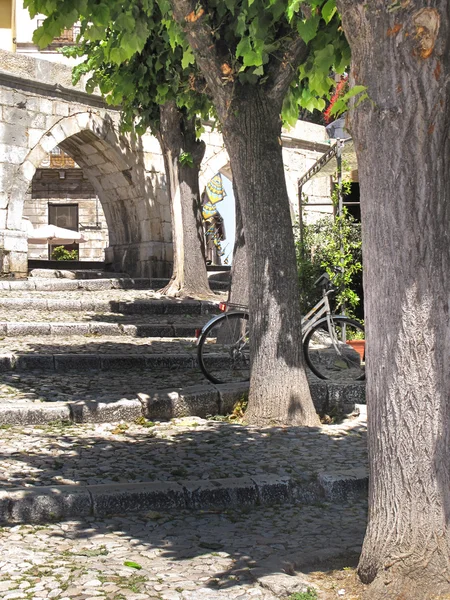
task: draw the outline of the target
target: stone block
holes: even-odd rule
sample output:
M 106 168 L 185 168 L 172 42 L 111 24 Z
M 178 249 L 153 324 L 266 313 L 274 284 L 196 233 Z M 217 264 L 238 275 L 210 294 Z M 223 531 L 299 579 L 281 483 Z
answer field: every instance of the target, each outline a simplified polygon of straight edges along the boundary
M 69 289 L 76 289 L 77 282 L 67 281 L 50 278 L 36 278 L 35 283 L 35 289 L 38 291 L 65 291 Z M 71 288 L 67 286 L 67 284 L 72 284 L 76 286 Z
M 0 322 L 0 334 L 1 336 L 5 336 L 7 333 L 7 322 Z
M 148 354 L 146 356 L 146 369 L 158 369 L 162 367 L 167 368 L 175 368 L 179 367 L 184 368 L 192 368 L 196 362 L 194 356 L 187 354 Z
M 144 324 L 136 326 L 135 337 L 174 337 L 174 333 L 172 325 L 160 325 L 156 324 Z
M 32 180 L 36 171 L 36 169 L 33 163 L 27 160 L 23 163 L 22 168 L 22 172 L 26 179 L 30 181 Z
M 363 468 L 355 468 L 346 472 L 342 471 L 338 473 L 332 473 L 322 472 L 318 474 L 318 481 L 323 490 L 326 500 L 333 502 L 342 502 L 367 494 L 368 486 L 368 477 L 367 470 Z
M 9 371 L 13 369 L 15 364 L 15 356 L 12 354 L 1 354 L 0 357 L 0 372 L 4 372 Z
M 89 325 L 89 333 L 91 334 L 106 335 L 111 336 L 122 335 L 122 330 L 118 323 L 91 322 Z
M 124 302 L 120 302 L 114 307 L 114 311 L 119 312 L 125 314 L 163 314 L 165 311 L 165 306 L 163 301 L 144 301 Z
M 82 301 L 78 300 L 62 300 L 50 299 L 45 301 L 49 311 L 60 310 L 72 310 L 76 311 L 85 310 L 92 310 L 92 306 L 93 305 L 89 304 L 89 308 L 83 308 Z
M 75 323 L 51 323 L 50 327 L 52 335 L 63 337 L 75 335 L 85 335 L 90 333 L 90 327 L 89 323 L 81 323 L 77 322 Z
M 34 281 L 30 280 L 23 280 L 21 281 L 10 281 L 10 287 L 11 291 L 31 291 L 36 290 L 36 285 Z M 46 305 L 46 301 L 44 300 L 34 299 L 34 306 L 38 307 Z M 24 298 L 16 300 L 26 303 L 30 299 Z M 8 299 L 10 301 L 14 299 Z M 26 306 L 26 304 L 23 305 Z
M 43 424 L 58 421 L 66 421 L 70 420 L 71 416 L 69 407 L 64 403 L 27 403 L 25 404 L 15 403 L 13 404 L 0 404 L 0 424 L 23 425 Z
M 165 302 L 165 314 L 194 314 L 196 315 L 201 314 L 201 301 L 194 301 L 184 300 L 186 301 L 181 301 Z
M 342 414 L 350 414 L 354 411 L 356 403 L 361 404 L 365 404 L 365 381 L 349 383 L 341 383 L 327 382 L 328 394 L 328 402 L 329 410 L 338 412 Z
M 172 337 L 182 337 L 195 338 L 195 333 L 197 328 L 194 323 L 193 325 L 185 324 L 176 324 L 172 326 L 173 332 Z
M 58 144 L 58 142 L 49 131 L 47 134 L 42 137 L 39 145 L 48 153 L 52 151 Z
M 70 411 L 72 420 L 77 423 L 103 423 L 123 421 L 133 421 L 142 416 L 143 412 L 142 406 L 139 400 L 133 400 L 123 399 L 119 401 L 107 403 L 83 401 L 69 403 Z
M 28 247 L 26 233 L 22 231 L 18 230 L 6 230 L 3 235 L 3 248 L 5 251 L 24 252 L 26 253 Z
M 31 489 L 14 489 L 0 492 L 0 517 L 4 523 L 42 523 L 58 521 L 69 518 L 78 518 L 85 517 L 91 514 L 91 500 L 87 487 L 77 486 L 57 486 L 46 487 L 42 486 Z
M 253 506 L 259 504 L 259 496 L 256 484 L 248 477 L 236 478 L 218 479 L 211 481 L 183 481 L 183 486 L 187 493 L 189 503 L 191 508 L 220 508 L 242 506 Z
M 78 370 L 83 371 L 100 370 L 101 364 L 100 356 L 95 354 L 55 354 L 54 356 L 55 370 L 61 372 L 68 370 Z
M 259 494 L 259 500 L 262 505 L 267 505 L 280 504 L 292 501 L 292 491 L 290 478 L 276 475 L 258 475 L 251 478 L 257 487 Z
M 242 383 L 232 383 L 215 385 L 214 387 L 218 390 L 219 396 L 219 414 L 224 415 L 231 413 L 236 403 L 244 398 L 248 397 L 249 384 L 247 381 Z
M 329 409 L 328 402 L 328 386 L 327 382 L 323 381 L 315 380 L 310 380 L 309 384 L 311 395 L 315 409 L 319 414 L 323 414 L 327 413 Z
M 35 322 L 31 323 L 21 322 L 11 322 L 7 324 L 7 335 L 12 336 L 20 336 L 24 335 L 26 336 L 33 335 L 37 336 L 42 335 L 50 335 L 50 324 L 46 323 Z
M 24 124 L 17 122 L 13 124 L 2 122 L 0 122 L 0 139 L 7 140 L 8 144 L 21 147 L 28 147 L 28 140 L 27 129 Z
M 147 419 L 154 420 L 169 420 L 175 417 L 175 406 L 178 399 L 178 391 L 170 389 L 172 390 L 166 390 L 150 391 L 146 393 L 141 392 L 137 394 L 143 408 L 144 415 Z
M 15 370 L 20 371 L 27 371 L 31 370 L 42 371 L 54 370 L 54 359 L 52 354 L 17 354 L 15 360 Z
M 10 144 L 6 144 L 0 143 L 0 156 L 2 156 L 4 162 L 7 162 L 11 164 L 18 165 L 22 164 L 28 153 L 28 149 L 27 147 Z
M 137 332 L 138 326 L 125 324 L 120 326 L 122 331 L 124 335 L 131 337 L 137 337 Z
M 111 289 L 111 280 L 109 279 L 102 279 L 100 280 L 84 281 L 82 287 L 82 288 L 87 290 L 88 291 L 94 291 L 107 290 Z
M 146 359 L 144 355 L 120 354 L 115 355 L 111 354 L 109 355 L 101 355 L 101 369 L 107 371 L 117 371 L 126 373 L 127 369 L 139 369 L 144 370 L 146 367 Z
M 47 129 L 46 124 L 46 117 L 44 114 L 40 113 L 35 113 L 31 118 L 29 122 L 30 127 L 36 129 L 46 130 Z M 43 134 L 43 131 L 41 131 L 41 134 Z
M 69 111 L 70 106 L 68 103 L 55 101 L 53 104 L 53 111 L 52 111 L 54 115 L 63 116 L 65 117 L 70 115 L 70 109 Z
M 88 488 L 93 500 L 93 511 L 95 516 L 104 516 L 114 514 L 125 514 L 136 511 L 186 509 L 185 495 L 182 486 L 174 482 L 152 482 L 150 483 L 104 485 L 92 485 Z
M 53 103 L 52 101 L 45 98 L 40 98 L 39 103 L 39 112 L 44 114 L 51 115 L 53 114 Z
M 219 414 L 219 393 L 214 387 L 196 386 L 192 386 L 179 391 L 178 396 L 174 404 L 174 416 L 178 417 L 191 416 L 197 416 L 203 418 L 213 415 Z

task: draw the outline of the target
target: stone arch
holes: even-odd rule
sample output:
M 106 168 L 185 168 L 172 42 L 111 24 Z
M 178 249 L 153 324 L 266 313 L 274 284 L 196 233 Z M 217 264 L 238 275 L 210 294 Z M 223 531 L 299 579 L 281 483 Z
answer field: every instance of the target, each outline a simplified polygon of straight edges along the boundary
M 108 226 L 110 243 L 106 254 L 115 271 L 124 271 L 135 276 L 166 276 L 170 268 L 165 255 L 167 251 L 161 224 L 160 205 L 155 200 L 155 192 L 150 179 L 146 174 L 139 148 L 133 147 L 129 140 L 117 133 L 112 120 L 107 113 L 103 117 L 88 110 L 64 117 L 43 133 L 17 169 L 8 196 L 5 235 L 10 238 L 15 237 L 15 251 L 24 254 L 14 270 L 9 264 L 9 271 L 26 274 L 26 259 L 27 245 L 26 236 L 21 230 L 23 207 L 25 195 L 37 168 L 52 149 L 58 146 L 74 159 L 81 168 L 94 188 L 102 206 Z

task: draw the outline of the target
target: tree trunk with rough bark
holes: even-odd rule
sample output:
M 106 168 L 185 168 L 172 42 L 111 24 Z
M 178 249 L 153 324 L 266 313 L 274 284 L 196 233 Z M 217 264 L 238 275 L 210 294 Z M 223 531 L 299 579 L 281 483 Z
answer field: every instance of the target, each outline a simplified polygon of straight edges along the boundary
M 192 296 L 203 297 L 211 295 L 208 281 L 204 251 L 204 237 L 199 186 L 199 172 L 205 149 L 205 144 L 196 139 L 194 121 L 185 117 L 172 101 L 162 106 L 160 110 L 160 125 L 158 135 L 163 154 L 169 189 L 171 205 L 174 264 L 172 279 L 163 291 L 168 296 Z M 191 155 L 191 161 L 179 159 L 183 156 Z
M 230 157 L 234 184 L 238 194 L 242 213 L 249 270 L 251 375 L 248 408 L 246 414 L 247 422 L 257 425 L 292 425 L 317 426 L 319 422 L 311 397 L 305 371 L 301 341 L 299 291 L 292 225 L 282 157 L 280 116 L 284 97 L 300 63 L 306 58 L 308 50 L 302 39 L 295 39 L 281 61 L 276 59 L 271 66 L 270 73 L 265 84 L 249 85 L 223 76 L 231 67 L 223 62 L 222 51 L 203 10 L 196 12 L 198 5 L 196 0 L 171 0 L 174 16 L 184 31 L 206 82 L 221 124 L 224 142 Z
M 236 102 L 237 110 L 229 113 L 222 123 L 224 139 L 230 158 L 234 184 L 238 194 L 244 227 L 247 256 L 250 303 L 250 337 L 251 371 L 249 402 L 245 420 L 260 425 L 278 425 L 282 424 L 317 425 L 318 419 L 312 403 L 304 366 L 301 340 L 299 294 L 292 226 L 282 158 L 280 108 L 279 102 L 269 99 L 260 89 L 241 90 L 241 95 Z
M 449 298 L 450 294 L 450 50 L 449 46 L 450 0 L 432 0 L 426 3 L 412 0 L 390 4 L 383 1 L 337 0 L 345 31 L 352 49 L 352 83 L 366 85 L 369 98 L 350 112 L 349 126 L 354 139 L 358 158 L 363 233 L 365 314 L 368 343 L 367 368 L 367 390 L 370 470 L 369 522 L 359 566 L 360 578 L 369 585 L 368 598 L 379 600 L 420 600 L 450 597 L 450 370 L 449 366 L 450 346 Z

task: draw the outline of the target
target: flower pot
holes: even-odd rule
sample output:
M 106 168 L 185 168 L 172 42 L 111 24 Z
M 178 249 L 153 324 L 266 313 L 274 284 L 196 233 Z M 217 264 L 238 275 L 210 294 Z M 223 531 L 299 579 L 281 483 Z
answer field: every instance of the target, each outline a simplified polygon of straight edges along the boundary
M 346 342 L 346 343 L 352 347 L 360 356 L 361 361 L 364 361 L 365 351 L 365 340 L 350 340 Z

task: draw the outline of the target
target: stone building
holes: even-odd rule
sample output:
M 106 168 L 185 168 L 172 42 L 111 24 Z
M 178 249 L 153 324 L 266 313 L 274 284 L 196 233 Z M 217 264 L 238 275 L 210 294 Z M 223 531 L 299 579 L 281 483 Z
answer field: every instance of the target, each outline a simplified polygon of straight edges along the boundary
M 163 161 L 159 144 L 153 136 L 124 135 L 119 131 L 120 112 L 106 105 L 99 95 L 86 93 L 83 79 L 75 88 L 71 83 L 71 69 L 56 49 L 73 40 L 76 32 L 66 32 L 47 49 L 40 53 L 31 38 L 40 16 L 31 21 L 20 0 L 8 0 L 1 5 L 0 16 L 0 78 L 0 275 L 26 276 L 28 257 L 48 257 L 52 251 L 45 245 L 28 245 L 22 217 L 28 217 L 35 227 L 50 222 L 80 230 L 87 242 L 79 246 L 80 260 L 105 260 L 115 271 L 125 271 L 134 276 L 155 277 L 170 276 L 172 266 L 171 219 Z M 298 181 L 330 149 L 331 144 L 324 127 L 299 121 L 295 127 L 283 133 L 282 138 L 287 185 L 294 220 L 299 209 Z M 220 134 L 207 128 L 204 137 L 207 147 L 200 177 L 200 191 L 218 171 L 230 178 L 229 161 Z M 329 175 L 304 182 L 303 191 L 310 198 L 305 211 L 312 215 L 331 211 L 330 197 L 331 181 Z

